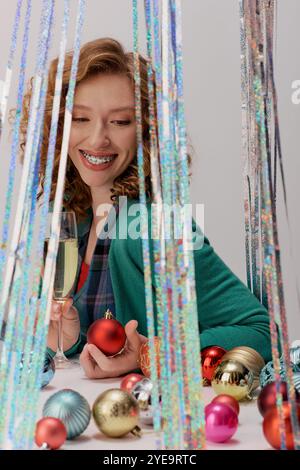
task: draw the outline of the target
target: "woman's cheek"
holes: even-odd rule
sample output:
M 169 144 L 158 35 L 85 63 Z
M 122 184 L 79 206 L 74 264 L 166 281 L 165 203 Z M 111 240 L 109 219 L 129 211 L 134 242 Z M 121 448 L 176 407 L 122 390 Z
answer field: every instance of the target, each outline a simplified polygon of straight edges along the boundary
M 69 153 L 72 153 L 72 149 L 74 148 L 76 140 L 75 135 L 75 133 L 71 128 L 69 140 L 69 145 L 68 149 Z

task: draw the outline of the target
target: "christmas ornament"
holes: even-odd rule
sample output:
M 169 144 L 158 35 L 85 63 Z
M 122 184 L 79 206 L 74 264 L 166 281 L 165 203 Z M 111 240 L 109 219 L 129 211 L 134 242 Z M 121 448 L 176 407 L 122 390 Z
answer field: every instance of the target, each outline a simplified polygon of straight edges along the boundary
M 232 396 L 239 401 L 250 397 L 250 392 L 252 387 L 253 381 L 253 375 L 251 371 L 238 361 L 230 360 L 221 362 L 217 368 L 211 382 L 212 387 L 217 395 L 220 394 L 227 394 Z
M 300 372 L 300 346 L 292 346 L 290 349 L 290 360 L 294 372 Z
M 43 409 L 43 416 L 50 416 L 58 418 L 63 422 L 67 430 L 67 439 L 72 439 L 82 434 L 87 427 L 90 421 L 91 415 L 90 407 L 86 399 L 79 393 L 71 389 L 63 389 L 52 395 L 46 402 Z
M 213 403 L 222 403 L 227 405 L 233 408 L 237 415 L 239 415 L 240 408 L 238 402 L 233 396 L 225 394 L 221 394 L 217 396 L 210 402 Z
M 132 394 L 138 402 L 140 409 L 146 409 L 148 408 L 150 403 L 151 403 L 151 392 L 153 388 L 153 384 L 149 378 L 144 378 L 144 379 L 137 383 L 132 390 Z
M 35 441 L 38 446 L 44 449 L 57 449 L 63 445 L 67 437 L 67 433 L 66 428 L 63 422 L 59 419 L 52 417 L 47 417 L 39 420 L 36 425 L 35 436 Z
M 259 377 L 260 385 L 263 389 L 267 384 L 275 381 L 274 366 L 273 361 L 269 361 L 262 370 Z M 293 373 L 294 383 L 296 378 L 296 374 L 300 372 L 300 346 L 294 346 L 289 349 L 290 359 L 290 365 L 292 369 Z M 287 380 L 283 356 L 281 356 L 280 361 L 280 375 L 283 381 Z M 297 389 L 296 385 L 295 383 L 295 388 Z
M 207 380 L 205 384 L 209 384 L 217 367 L 221 362 L 223 357 L 226 352 L 226 350 L 218 346 L 212 346 L 205 348 L 201 351 L 202 371 L 202 377 Z
M 136 436 L 141 437 L 141 429 L 137 426 L 139 417 L 139 406 L 137 400 L 130 394 L 124 390 L 116 389 L 109 389 L 102 393 L 95 401 L 92 410 L 94 419 L 97 426 L 102 433 L 109 437 L 121 437 L 130 432 Z
M 144 376 L 140 374 L 134 373 L 130 373 L 123 378 L 120 384 L 120 389 L 121 389 L 130 393 L 135 385 L 144 378 Z
M 269 408 L 264 417 L 263 424 L 263 432 L 266 439 L 273 448 L 277 449 L 281 449 L 280 432 L 279 433 L 280 425 L 280 419 L 278 411 L 277 406 L 273 406 Z M 286 447 L 289 451 L 294 449 L 294 444 L 293 431 L 290 417 L 291 415 L 291 405 L 288 403 L 283 403 L 282 406 L 284 418 L 285 439 L 286 443 Z M 300 425 L 300 406 L 297 404 L 297 416 L 298 422 Z
M 257 351 L 252 348 L 245 346 L 240 346 L 234 348 L 229 351 L 223 356 L 223 360 L 230 360 L 230 359 L 238 361 L 242 364 L 253 373 L 253 379 L 252 392 L 259 386 L 259 376 L 261 371 L 265 365 L 265 363 L 261 355 Z
M 205 407 L 205 417 L 206 423 L 205 428 L 206 436 L 207 440 L 214 442 L 225 442 L 231 438 L 237 430 L 238 424 L 238 418 L 237 414 L 232 407 L 227 405 L 223 403 L 211 403 Z
M 300 372 L 296 372 L 298 373 L 294 373 L 293 377 L 294 381 L 294 385 L 296 390 L 300 397 Z
M 126 336 L 125 331 L 121 323 L 116 320 L 113 316 L 108 308 L 103 318 L 99 319 L 92 323 L 87 332 L 87 342 L 96 346 L 107 356 L 113 356 L 121 352 L 124 347 L 126 340 Z
M 41 388 L 43 388 L 47 386 L 53 378 L 54 377 L 55 369 L 55 364 L 53 359 L 51 355 L 47 352 L 46 352 L 42 371 L 41 378 Z M 29 359 L 27 369 L 28 374 L 32 373 L 33 355 L 33 351 L 31 351 Z M 23 372 L 25 358 L 23 353 L 22 356 L 20 363 L 20 379 L 22 377 L 21 372 Z
M 55 373 L 55 364 L 53 358 L 49 355 L 51 354 L 46 353 L 46 354 L 43 367 L 41 382 L 41 388 L 43 388 L 47 386 L 53 378 Z
M 257 404 L 259 411 L 262 416 L 266 416 L 265 415 L 269 409 L 276 405 L 276 386 L 275 381 L 266 385 L 261 391 L 259 395 L 257 400 Z M 288 401 L 288 393 L 287 386 L 286 382 L 280 382 L 280 393 L 281 391 L 283 401 Z M 300 396 L 296 393 L 297 400 L 300 405 Z
M 143 373 L 146 377 L 150 377 L 151 373 L 150 358 L 150 352 L 149 339 L 148 341 L 142 344 L 140 348 L 139 354 L 139 358 L 138 362 L 141 369 Z M 154 344 L 156 356 L 157 373 L 159 379 L 160 377 L 160 352 L 161 342 L 159 337 L 154 337 Z
M 144 378 L 136 384 L 133 388 L 131 393 L 137 401 L 139 405 L 140 413 L 140 421 L 145 424 L 153 424 L 153 413 L 151 400 L 151 396 L 153 388 L 153 382 L 148 378 Z

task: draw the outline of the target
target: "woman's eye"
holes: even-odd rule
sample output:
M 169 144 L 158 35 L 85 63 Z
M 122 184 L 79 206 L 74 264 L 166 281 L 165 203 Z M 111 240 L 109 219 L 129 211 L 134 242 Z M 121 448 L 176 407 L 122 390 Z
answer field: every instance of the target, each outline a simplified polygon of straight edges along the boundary
M 117 125 L 127 125 L 131 123 L 131 121 L 129 120 L 115 120 L 110 122 L 117 123 Z
M 77 122 L 85 122 L 89 120 L 86 118 L 74 118 L 73 116 L 72 121 Z

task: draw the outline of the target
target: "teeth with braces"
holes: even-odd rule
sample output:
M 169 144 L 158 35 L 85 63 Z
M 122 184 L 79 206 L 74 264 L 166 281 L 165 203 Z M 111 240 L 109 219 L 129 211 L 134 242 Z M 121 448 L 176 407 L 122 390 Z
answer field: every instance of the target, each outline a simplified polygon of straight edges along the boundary
M 116 156 L 112 155 L 114 156 L 105 157 L 101 158 L 95 157 L 94 156 L 87 153 L 83 151 L 81 151 L 81 152 L 88 161 L 93 164 L 101 164 L 109 162 Z

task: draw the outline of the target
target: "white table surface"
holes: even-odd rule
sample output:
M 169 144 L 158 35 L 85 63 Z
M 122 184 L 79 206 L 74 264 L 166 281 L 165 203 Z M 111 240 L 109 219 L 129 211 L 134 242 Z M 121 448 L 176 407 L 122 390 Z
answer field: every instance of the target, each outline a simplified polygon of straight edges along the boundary
M 111 438 L 107 437 L 100 432 L 91 417 L 89 425 L 82 435 L 73 440 L 67 441 L 62 448 L 66 450 L 135 450 L 139 449 L 156 450 L 155 435 L 152 426 L 142 426 L 142 437 L 138 438 L 130 434 L 122 438 Z M 121 378 L 113 379 L 92 380 L 85 377 L 84 372 L 78 364 L 77 368 L 65 370 L 56 370 L 55 375 L 50 384 L 41 391 L 39 405 L 39 414 L 38 419 L 42 418 L 42 409 L 44 404 L 49 397 L 56 392 L 64 388 L 70 388 L 82 394 L 88 401 L 91 407 L 99 394 L 108 389 L 113 388 L 119 388 Z M 207 449 L 232 450 L 270 450 L 272 449 L 264 437 L 262 429 L 262 418 L 257 408 L 256 399 L 251 402 L 240 403 L 239 425 L 237 431 L 231 440 L 226 443 L 219 444 L 207 442 Z M 215 395 L 211 387 L 204 387 L 204 394 L 205 404 L 208 404 Z

